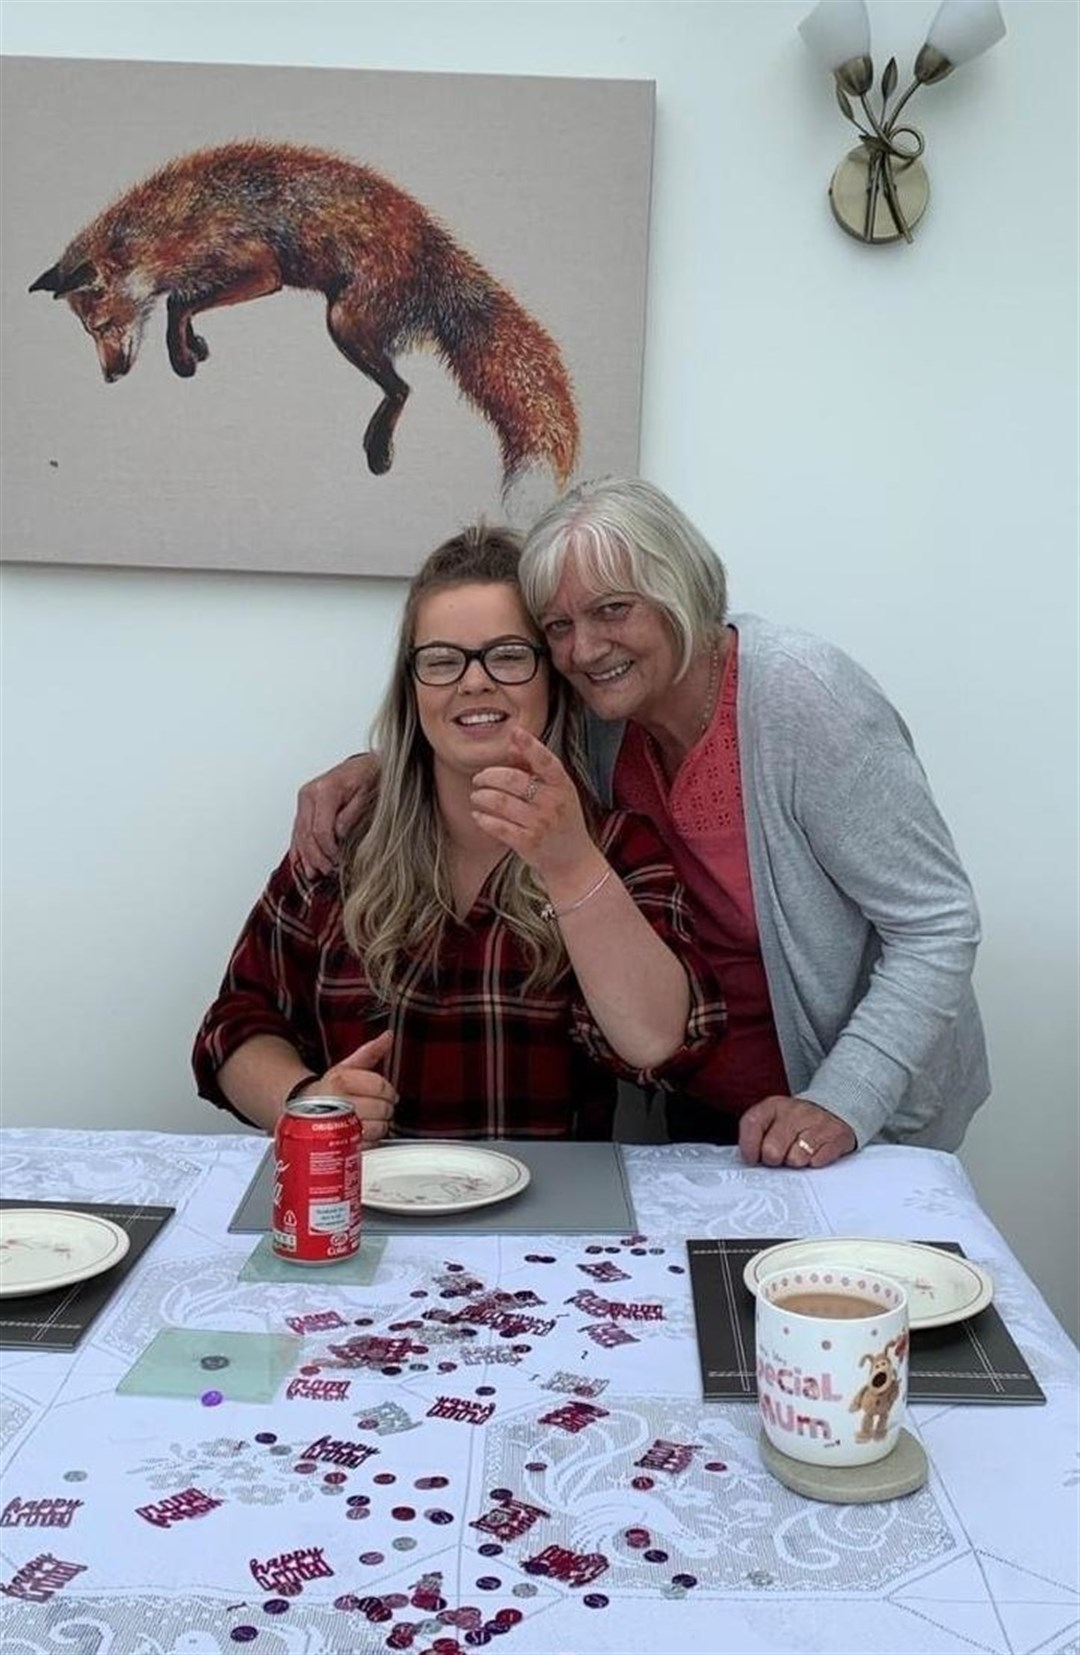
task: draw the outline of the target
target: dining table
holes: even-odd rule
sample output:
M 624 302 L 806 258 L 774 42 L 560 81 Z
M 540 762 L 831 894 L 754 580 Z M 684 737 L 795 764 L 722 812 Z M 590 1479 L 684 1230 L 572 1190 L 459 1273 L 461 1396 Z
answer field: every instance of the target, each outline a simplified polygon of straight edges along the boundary
M 490 1644 L 510 1655 L 821 1653 L 832 1655 L 1078 1655 L 1079 1353 L 980 1202 L 959 1158 L 929 1149 L 877 1144 L 820 1171 L 747 1167 L 734 1148 L 694 1144 L 619 1146 L 634 1209 L 631 1230 L 528 1235 L 500 1229 L 462 1234 L 425 1222 L 364 1239 L 365 1278 L 344 1283 L 313 1267 L 265 1280 L 248 1265 L 259 1238 L 228 1228 L 268 1147 L 260 1134 L 12 1128 L 0 1133 L 0 1193 L 5 1201 L 172 1210 L 71 1351 L 12 1345 L 1 1352 L 0 1645 L 7 1655 L 215 1655 L 248 1645 L 259 1655 L 461 1654 Z M 850 1505 L 806 1498 L 778 1482 L 762 1463 L 755 1398 L 704 1401 L 687 1242 L 833 1235 L 954 1242 L 992 1278 L 994 1302 L 1045 1402 L 912 1402 L 906 1421 L 929 1461 L 926 1485 L 903 1498 Z

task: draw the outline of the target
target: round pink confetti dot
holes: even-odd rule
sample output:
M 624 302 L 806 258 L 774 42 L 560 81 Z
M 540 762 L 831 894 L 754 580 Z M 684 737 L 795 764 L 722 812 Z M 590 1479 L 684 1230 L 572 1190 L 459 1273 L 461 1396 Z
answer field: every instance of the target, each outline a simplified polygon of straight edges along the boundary
M 652 1478 L 645 1476 L 638 1476 L 633 1478 L 631 1486 L 637 1490 L 650 1490 L 655 1486 Z

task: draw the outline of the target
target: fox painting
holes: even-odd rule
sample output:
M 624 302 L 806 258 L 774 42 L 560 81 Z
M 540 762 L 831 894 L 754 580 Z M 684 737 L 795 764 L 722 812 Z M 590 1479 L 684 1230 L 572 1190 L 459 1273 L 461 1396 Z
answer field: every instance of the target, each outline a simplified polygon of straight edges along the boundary
M 327 327 L 336 346 L 383 394 L 362 438 L 370 472 L 382 475 L 391 467 L 395 429 L 411 389 L 394 366 L 401 351 L 432 345 L 468 399 L 493 426 L 501 445 L 504 493 L 527 467 L 548 466 L 561 487 L 574 471 L 578 448 L 578 421 L 570 379 L 554 340 L 418 201 L 376 171 L 325 150 L 254 140 L 205 149 L 176 158 L 122 195 L 86 227 L 29 289 L 65 299 L 92 338 L 107 383 L 126 375 L 135 362 L 145 324 L 159 297 L 166 300 L 168 357 L 176 375 L 191 377 L 210 352 L 193 322 L 200 313 L 293 288 L 320 291 L 327 299 Z

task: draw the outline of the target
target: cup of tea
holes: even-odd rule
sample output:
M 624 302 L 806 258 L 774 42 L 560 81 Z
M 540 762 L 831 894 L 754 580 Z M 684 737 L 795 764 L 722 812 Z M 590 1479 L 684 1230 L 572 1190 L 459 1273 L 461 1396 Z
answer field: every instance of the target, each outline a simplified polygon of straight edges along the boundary
M 880 1461 L 895 1448 L 903 1421 L 908 1381 L 908 1304 L 905 1289 L 893 1279 L 854 1265 L 777 1270 L 761 1279 L 756 1292 L 756 1361 L 759 1408 L 763 1429 L 775 1448 L 792 1459 L 819 1466 L 849 1467 Z

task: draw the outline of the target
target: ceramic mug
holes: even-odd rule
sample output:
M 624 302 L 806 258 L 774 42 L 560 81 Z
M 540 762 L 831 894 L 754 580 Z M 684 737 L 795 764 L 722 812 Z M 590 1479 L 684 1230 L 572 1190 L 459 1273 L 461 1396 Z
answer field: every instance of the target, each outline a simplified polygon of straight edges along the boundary
M 758 1401 L 763 1428 L 773 1446 L 790 1458 L 816 1465 L 842 1467 L 873 1463 L 891 1453 L 898 1439 L 908 1392 L 908 1296 L 898 1281 L 853 1265 L 817 1265 L 773 1272 L 757 1283 L 756 1336 Z

